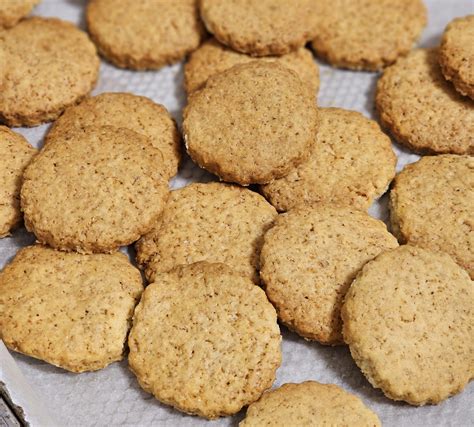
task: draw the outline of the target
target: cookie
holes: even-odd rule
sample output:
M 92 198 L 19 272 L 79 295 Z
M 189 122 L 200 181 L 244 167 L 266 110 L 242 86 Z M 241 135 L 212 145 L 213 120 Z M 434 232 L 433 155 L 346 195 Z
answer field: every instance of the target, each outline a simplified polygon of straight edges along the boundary
M 262 194 L 280 211 L 286 211 L 301 203 L 307 204 L 315 202 L 333 203 L 367 210 L 374 200 L 386 191 L 395 174 L 396 158 L 392 148 L 390 138 L 382 132 L 378 124 L 357 112 L 334 108 L 323 108 L 319 110 L 320 124 L 315 144 L 309 158 L 286 176 L 261 187 Z
M 209 32 L 213 34 L 219 41 L 237 51 L 249 54 L 253 56 L 282 55 L 302 47 L 315 36 L 315 15 L 313 5 L 313 0 L 280 0 L 276 2 L 272 0 L 201 0 L 200 5 L 201 16 Z
M 88 3 L 86 16 L 88 29 L 101 54 L 109 61 L 118 67 L 136 70 L 157 69 L 180 60 L 199 46 L 204 33 L 199 17 L 197 0 L 182 0 L 178 1 L 160 0 L 147 0 L 143 1 L 129 0 L 92 0 Z
M 58 249 L 86 253 L 115 251 L 118 247 L 132 243 L 150 230 L 160 214 L 168 195 L 167 184 L 160 171 L 163 160 L 161 152 L 152 145 L 146 137 L 127 129 L 105 126 L 79 128 L 66 133 L 63 138 L 52 141 L 38 154 L 25 171 L 21 195 L 21 204 L 27 229 L 35 233 L 37 240 Z
M 199 166 L 215 174 L 223 180 L 246 185 L 255 183 L 264 184 L 288 174 L 290 170 L 301 163 L 308 157 L 316 135 L 318 124 L 317 111 L 313 96 L 299 78 L 296 73 L 274 62 L 255 61 L 245 64 L 237 65 L 226 71 L 210 78 L 203 89 L 194 93 L 184 111 L 183 133 L 188 153 Z
M 408 243 L 436 251 L 441 251 L 450 254 L 474 279 L 474 158 L 467 156 L 441 155 L 433 157 L 424 157 L 416 163 L 406 166 L 402 172 L 396 178 L 390 194 L 390 209 L 392 230 L 402 243 Z
M 95 85 L 99 71 L 99 60 L 95 47 L 86 34 L 70 23 L 53 18 L 34 17 L 22 21 L 11 29 L 0 32 L 0 63 L 6 64 L 0 68 L 0 121 L 10 126 L 35 126 L 55 119 L 68 107 L 77 103 L 89 93 Z
M 418 153 L 425 154 L 433 153 L 474 154 L 474 110 L 471 99 L 462 96 L 453 88 L 452 84 L 446 81 L 438 65 L 438 49 L 418 49 L 413 51 L 405 58 L 400 59 L 396 64 L 386 69 L 377 84 L 376 105 L 382 125 L 388 129 L 399 143 Z
M 261 254 L 261 276 L 267 296 L 276 308 L 280 321 L 303 337 L 330 345 L 342 344 L 342 327 L 340 311 L 345 294 L 355 276 L 364 265 L 381 253 L 398 246 L 396 239 L 388 232 L 384 223 L 371 217 L 366 213 L 342 207 L 325 205 L 316 205 L 295 209 L 278 217 L 273 228 L 266 233 Z
M 164 273 L 181 264 L 189 264 L 200 261 L 206 261 L 216 263 L 225 263 L 235 271 L 258 283 L 259 256 L 264 234 L 272 225 L 277 215 L 276 211 L 263 197 L 256 193 L 241 187 L 218 183 L 196 184 L 172 192 L 159 219 L 155 224 L 153 230 L 140 239 L 136 246 L 137 262 L 146 269 L 147 278 L 153 281 L 157 274 Z
M 10 28 L 17 24 L 23 17 L 27 16 L 38 3 L 40 3 L 40 0 L 6 0 L 1 2 L 0 3 L 0 27 L 6 28 Z
M 474 326 L 474 285 L 467 273 L 446 254 L 406 245 L 381 255 L 364 267 L 348 291 L 342 311 L 344 326 L 344 338 L 356 363 L 373 386 L 382 390 L 387 397 L 396 400 L 402 400 L 414 405 L 435 404 L 461 391 L 474 375 L 474 342 L 471 337 Z
M 120 253 L 85 255 L 57 251 L 40 245 L 22 248 L 10 264 L 0 273 L 0 337 L 9 348 L 73 372 L 81 372 L 101 369 L 113 362 L 123 359 L 126 339 L 134 309 L 143 289 L 140 272 L 130 264 L 126 256 Z
M 306 381 L 299 384 L 287 383 L 276 389 L 265 393 L 258 401 L 250 405 L 247 411 L 246 418 L 238 425 L 242 427 L 279 426 L 355 426 L 380 427 L 381 423 L 376 414 L 366 407 L 358 397 L 333 384 L 322 384 L 315 381 Z
M 126 128 L 148 137 L 153 145 L 160 150 L 163 155 L 163 174 L 170 178 L 177 173 L 180 157 L 180 136 L 175 122 L 164 106 L 155 103 L 148 98 L 127 93 L 103 93 L 97 96 L 88 98 L 78 105 L 67 109 L 64 113 L 53 125 L 46 138 L 46 145 L 52 139 L 57 138 L 71 129 L 81 128 L 85 126 L 100 126 L 107 125 Z
M 182 411 L 211 419 L 236 413 L 244 406 L 258 399 L 274 382 L 276 370 L 281 363 L 280 334 L 275 311 L 260 288 L 247 278 L 235 273 L 223 264 L 196 263 L 189 266 L 181 266 L 168 273 L 156 276 L 156 282 L 147 287 L 134 315 L 132 328 L 129 338 L 129 365 L 144 390 L 153 394 L 157 399 Z
M 20 202 L 20 190 L 22 181 L 22 177 L 24 170 L 36 153 L 36 150 L 27 142 L 23 136 L 12 131 L 8 127 L 0 126 L 0 238 L 9 235 L 10 231 L 21 221 Z
M 195 51 L 191 55 L 189 60 L 186 64 L 184 69 L 185 87 L 187 93 L 191 93 L 203 87 L 208 79 L 214 75 L 227 70 L 235 65 L 258 60 L 262 60 L 278 62 L 282 65 L 296 72 L 312 93 L 317 94 L 319 87 L 319 68 L 310 51 L 303 47 L 297 50 L 282 56 L 275 56 L 256 58 L 246 54 L 235 51 L 221 44 L 215 39 L 212 38 L 205 42 Z
M 334 66 L 358 70 L 376 71 L 394 63 L 399 57 L 407 54 L 420 35 L 427 22 L 427 12 L 422 0 L 319 0 L 313 4 L 318 17 L 316 37 L 311 44 L 318 55 Z
M 474 99 L 474 15 L 471 15 L 453 20 L 447 27 L 444 32 L 439 51 L 439 61 L 444 77 L 453 83 L 457 91 L 462 94 Z

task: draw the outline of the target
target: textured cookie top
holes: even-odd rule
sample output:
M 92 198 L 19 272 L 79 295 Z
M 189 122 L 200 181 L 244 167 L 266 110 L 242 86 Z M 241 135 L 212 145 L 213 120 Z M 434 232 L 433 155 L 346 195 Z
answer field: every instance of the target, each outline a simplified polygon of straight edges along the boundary
M 156 276 L 156 282 L 147 287 L 135 312 L 129 340 L 130 353 L 129 363 L 141 386 L 161 401 L 182 411 L 210 418 L 237 413 L 244 406 L 257 400 L 273 383 L 276 371 L 281 361 L 280 343 L 281 339 L 275 311 L 262 290 L 248 279 L 233 272 L 223 264 L 198 263 L 188 266 L 181 266 L 169 273 Z
M 118 67 L 137 69 L 156 69 L 179 60 L 199 46 L 203 33 L 203 29 L 198 14 L 197 0 L 119 0 L 91 0 L 88 5 L 86 14 L 88 29 L 101 54 Z
M 253 183 L 267 183 L 273 179 L 282 177 L 308 157 L 317 131 L 317 111 L 313 96 L 294 72 L 276 63 L 257 61 L 245 64 L 237 65 L 226 71 L 210 78 L 203 89 L 194 93 L 184 111 L 183 131 L 188 153 L 200 166 L 217 175 L 222 179 L 246 185 Z
M 6 127 L 0 125 L 0 237 L 5 237 L 14 226 L 18 224 L 21 219 L 20 206 L 20 191 L 22 180 L 23 171 L 37 152 L 20 134 L 15 133 Z
M 445 254 L 405 245 L 381 255 L 365 266 L 348 291 L 342 311 L 344 326 L 344 339 L 349 345 L 353 358 L 374 387 L 379 388 L 389 397 L 395 400 L 403 400 L 413 405 L 435 404 L 460 391 L 474 375 L 474 342 L 472 338 L 474 327 L 474 285 L 467 273 Z
M 371 217 L 365 213 L 347 208 L 319 205 L 294 210 L 277 218 L 275 225 L 265 236 L 261 256 L 261 276 L 268 297 L 277 309 L 279 319 L 291 329 L 306 338 L 316 340 L 324 344 L 341 344 L 342 340 L 340 309 L 346 292 L 355 276 L 364 264 L 382 252 L 398 246 L 396 239 L 388 232 L 384 223 Z
M 390 130 L 398 142 L 420 153 L 441 153 L 470 154 L 474 153 L 474 110 L 471 100 L 461 96 L 445 78 L 441 72 L 438 62 L 438 51 L 434 49 L 420 49 L 412 51 L 406 58 L 400 59 L 397 63 L 386 70 L 377 85 L 376 104 L 382 124 Z
M 120 246 L 130 244 L 149 231 L 161 212 L 168 194 L 167 184 L 160 173 L 163 158 L 160 151 L 153 146 L 146 137 L 127 129 L 105 126 L 71 130 L 61 138 L 49 143 L 26 169 L 21 194 L 21 203 L 27 229 L 34 232 L 38 240 L 58 249 L 82 252 L 111 252 Z
M 351 206 L 362 209 L 368 209 L 374 199 L 384 193 L 395 174 L 396 158 L 391 146 L 390 138 L 382 132 L 378 124 L 357 112 L 333 108 L 319 109 L 320 123 L 316 140 L 309 158 L 283 178 L 275 180 L 261 187 L 263 194 L 280 211 L 286 211 L 300 203 L 325 202 Z
M 281 426 L 353 426 L 380 427 L 381 423 L 376 414 L 366 407 L 358 397 L 333 384 L 323 384 L 313 381 L 307 381 L 299 384 L 287 383 L 276 389 L 265 393 L 259 400 L 248 407 L 246 418 L 238 425 L 242 427 Z
M 317 53 L 333 65 L 346 68 L 370 70 L 378 70 L 395 62 L 398 57 L 409 52 L 425 26 L 427 19 L 426 9 L 421 0 L 319 0 L 314 2 L 317 19 L 317 27 L 316 36 L 312 44 Z
M 402 242 L 406 242 L 429 249 L 449 253 L 474 279 L 474 158 L 466 156 L 442 155 L 434 157 L 424 157 L 419 161 L 406 167 L 396 178 L 390 196 L 390 205 L 392 229 Z
M 56 119 L 65 108 L 76 103 L 89 93 L 95 84 L 99 70 L 99 60 L 94 46 L 85 33 L 70 23 L 52 18 L 39 18 L 35 17 L 23 21 L 9 30 L 0 32 L 0 63 L 5 64 L 0 69 L 0 121 L 12 126 L 33 126 Z
M 236 271 L 258 283 L 259 256 L 264 234 L 271 226 L 277 214 L 274 208 L 259 194 L 237 186 L 218 183 L 192 184 L 182 189 L 171 192 L 170 196 L 162 214 L 151 232 L 144 236 L 136 245 L 138 263 L 147 267 L 146 272 L 148 278 L 152 281 L 157 273 L 166 272 L 179 265 L 203 261 L 225 263 Z
M 41 0 L 5 0 L 0 2 L 0 27 L 7 28 L 12 27 L 17 24 L 19 20 L 29 14 L 36 4 L 37 5 Z
M 102 254 L 88 255 L 61 252 L 39 245 L 22 248 L 10 264 L 0 273 L 0 336 L 7 346 L 14 350 L 74 372 L 80 372 L 100 369 L 115 361 L 122 359 L 127 335 L 135 305 L 141 294 L 143 287 L 139 271 L 131 265 L 125 255 L 118 253 L 107 255 Z
M 174 176 L 177 172 L 180 156 L 180 136 L 175 122 L 164 106 L 155 103 L 148 98 L 127 93 L 104 93 L 97 96 L 88 98 L 78 105 L 67 109 L 64 113 L 53 125 L 46 138 L 46 143 L 55 138 L 62 138 L 63 133 L 73 129 L 82 128 L 86 126 L 100 126 L 107 125 L 125 128 L 147 136 L 152 144 L 163 153 L 163 176 L 168 177 Z

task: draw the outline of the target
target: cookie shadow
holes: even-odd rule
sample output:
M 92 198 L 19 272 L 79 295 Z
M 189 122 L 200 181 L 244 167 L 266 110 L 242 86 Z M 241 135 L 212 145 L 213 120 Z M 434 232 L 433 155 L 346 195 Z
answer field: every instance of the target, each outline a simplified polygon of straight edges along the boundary
M 88 0 L 66 0 L 66 3 L 70 5 L 80 9 L 80 19 L 78 25 L 79 28 L 85 31 L 87 31 L 86 11 Z

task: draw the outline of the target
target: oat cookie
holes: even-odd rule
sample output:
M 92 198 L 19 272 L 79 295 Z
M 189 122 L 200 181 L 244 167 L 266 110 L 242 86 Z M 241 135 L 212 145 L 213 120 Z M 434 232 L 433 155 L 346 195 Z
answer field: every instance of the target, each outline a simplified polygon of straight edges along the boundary
M 38 241 L 62 250 L 72 250 L 85 253 L 114 251 L 120 246 L 127 245 L 137 240 L 151 229 L 160 214 L 168 195 L 167 183 L 159 171 L 163 160 L 161 152 L 152 145 L 146 137 L 127 129 L 104 126 L 77 129 L 65 134 L 64 138 L 51 141 L 35 158 L 24 173 L 24 181 L 21 191 L 21 203 L 27 229 L 34 232 Z
M 197 0 L 119 0 L 91 0 L 88 5 L 86 14 L 88 29 L 100 52 L 105 58 L 118 67 L 127 68 L 136 70 L 157 69 L 180 60 L 199 46 L 204 31 L 199 18 Z
M 474 109 L 470 99 L 460 95 L 444 77 L 438 63 L 438 49 L 418 49 L 413 51 L 405 58 L 400 59 L 396 64 L 386 69 L 377 85 L 376 104 L 382 124 L 389 129 L 398 142 L 419 153 L 433 153 L 474 154 Z
M 126 256 L 120 253 L 85 255 L 56 251 L 45 246 L 36 245 L 21 249 L 10 264 L 0 274 L 0 337 L 9 348 L 73 372 L 97 370 L 123 358 L 126 338 L 131 322 L 133 311 L 143 289 L 140 272 L 130 264 Z
M 219 176 L 222 180 L 234 182 L 244 185 L 255 183 L 263 184 L 286 175 L 294 167 L 298 165 L 308 157 L 316 135 L 318 123 L 317 110 L 314 99 L 296 73 L 276 63 L 257 61 L 238 65 L 209 79 L 204 89 L 194 93 L 184 111 L 183 129 L 186 146 L 189 154 L 198 165 Z
M 323 344 L 335 345 L 342 343 L 340 309 L 346 292 L 355 276 L 364 264 L 382 252 L 398 246 L 396 239 L 388 232 L 384 223 L 371 217 L 366 213 L 342 207 L 323 205 L 315 205 L 311 207 L 298 208 L 279 216 L 274 226 L 265 236 L 261 256 L 261 275 L 268 298 L 276 308 L 280 320 L 291 329 L 307 339 L 316 340 Z
M 246 418 L 238 425 L 242 427 L 279 426 L 283 427 L 290 426 L 340 426 L 377 427 L 381 426 L 380 421 L 375 413 L 368 409 L 358 397 L 333 384 L 322 384 L 315 381 L 307 381 L 299 384 L 287 383 L 276 389 L 265 393 L 259 400 L 248 407 Z
M 396 157 L 392 148 L 390 138 L 382 132 L 378 124 L 357 112 L 334 108 L 323 108 L 319 110 L 320 124 L 315 144 L 309 158 L 283 178 L 275 180 L 261 187 L 263 194 L 279 211 L 286 211 L 301 203 L 323 202 L 341 204 L 367 210 L 375 198 L 382 195 L 395 175 Z
M 7 28 L 12 27 L 18 23 L 18 21 L 30 13 L 35 6 L 41 1 L 39 0 L 4 0 L 0 2 L 0 27 Z
M 153 394 L 157 399 L 182 411 L 211 419 L 236 413 L 244 406 L 257 400 L 265 390 L 271 386 L 275 378 L 275 373 L 281 362 L 280 342 L 281 338 L 275 311 L 260 288 L 247 278 L 233 272 L 225 264 L 211 264 L 203 262 L 177 268 L 168 273 L 158 275 L 155 282 L 147 287 L 135 312 L 129 340 L 130 353 L 129 364 L 143 389 Z
M 56 119 L 65 108 L 78 102 L 92 90 L 98 77 L 99 69 L 99 59 L 94 46 L 85 33 L 70 23 L 53 18 L 43 18 L 35 17 L 22 21 L 14 27 L 0 33 L 0 88 L 0 121 L 10 126 L 34 126 Z
M 365 266 L 351 286 L 346 296 L 342 312 L 344 338 L 356 363 L 373 386 L 380 389 L 391 399 L 405 401 L 413 405 L 435 404 L 461 391 L 474 375 L 474 342 L 471 337 L 474 326 L 474 284 L 464 270 L 457 265 L 449 255 L 407 245 L 385 253 Z
M 423 247 L 436 251 L 442 251 L 450 254 L 474 279 L 474 158 L 467 156 L 442 155 L 434 157 L 427 156 L 415 163 L 407 166 L 396 178 L 390 196 L 391 225 L 394 232 L 401 242 Z

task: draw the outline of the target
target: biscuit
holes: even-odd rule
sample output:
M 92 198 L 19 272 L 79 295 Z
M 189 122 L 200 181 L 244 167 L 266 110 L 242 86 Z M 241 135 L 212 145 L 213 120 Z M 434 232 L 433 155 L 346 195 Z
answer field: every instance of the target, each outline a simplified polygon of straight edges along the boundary
M 35 233 L 37 240 L 58 249 L 85 253 L 114 251 L 120 246 L 127 245 L 137 240 L 151 229 L 160 214 L 168 195 L 167 183 L 159 171 L 163 160 L 161 152 L 153 146 L 146 137 L 127 129 L 104 126 L 76 129 L 69 132 L 63 138 L 52 141 L 38 154 L 25 171 L 21 195 L 21 204 L 27 229 Z
M 255 61 L 250 63 L 237 65 L 226 71 L 210 78 L 203 89 L 194 93 L 184 111 L 183 133 L 188 153 L 199 166 L 218 176 L 223 180 L 246 185 L 255 183 L 264 184 L 274 179 L 283 177 L 308 157 L 316 135 L 318 125 L 317 110 L 314 99 L 296 73 L 274 62 Z
M 61 138 L 63 133 L 76 128 L 81 128 L 85 126 L 100 126 L 107 125 L 126 128 L 148 137 L 153 145 L 160 150 L 163 155 L 163 174 L 170 178 L 177 173 L 180 157 L 180 136 L 175 122 L 164 106 L 155 103 L 148 98 L 127 93 L 103 93 L 97 96 L 88 98 L 78 105 L 68 108 L 64 113 L 53 125 L 46 138 L 45 145 L 53 138 Z
M 374 258 L 380 253 L 398 246 L 396 239 L 388 232 L 384 223 L 371 217 L 364 212 L 336 206 L 316 205 L 295 209 L 278 217 L 273 228 L 266 233 L 261 254 L 261 276 L 267 296 L 276 308 L 280 321 L 303 337 L 309 339 L 318 341 L 323 344 L 334 345 L 343 343 L 340 310 L 345 294 L 355 276 L 365 263 Z
M 236 413 L 244 406 L 257 400 L 274 382 L 276 371 L 281 362 L 281 338 L 275 311 L 260 288 L 247 278 L 233 272 L 226 265 L 201 262 L 187 266 L 181 266 L 168 273 L 156 276 L 156 282 L 147 287 L 134 315 L 132 328 L 129 338 L 129 365 L 144 390 L 153 394 L 157 399 L 182 411 L 211 419 Z
M 9 232 L 21 221 L 20 202 L 20 190 L 22 181 L 22 177 L 24 170 L 36 153 L 36 150 L 28 143 L 24 137 L 19 134 L 15 133 L 6 127 L 0 125 L 0 238 L 9 235 Z
M 380 427 L 381 423 L 376 414 L 366 407 L 358 397 L 333 384 L 322 384 L 315 381 L 306 381 L 299 384 L 287 383 L 276 389 L 265 393 L 258 401 L 250 405 L 247 411 L 246 418 L 238 425 L 242 427 L 279 426 L 355 426 Z
M 374 71 L 379 70 L 395 62 L 398 57 L 406 55 L 420 35 L 427 22 L 427 12 L 422 0 L 319 0 L 314 2 L 314 7 L 318 17 L 316 36 L 312 43 L 313 47 L 317 54 L 332 65 L 343 68 Z
M 405 58 L 400 59 L 396 64 L 386 69 L 377 84 L 376 105 L 382 125 L 391 131 L 396 140 L 417 153 L 426 154 L 432 153 L 437 154 L 447 153 L 458 154 L 474 154 L 474 110 L 471 100 L 460 95 L 444 77 L 438 63 L 438 49 L 418 49 L 413 51 Z
M 0 68 L 0 121 L 10 126 L 34 126 L 56 119 L 65 108 L 77 103 L 89 93 L 95 85 L 99 71 L 99 60 L 95 47 L 86 34 L 70 23 L 53 18 L 43 18 L 35 17 L 22 21 L 14 27 L 0 33 L 0 63 L 6 64 Z
M 10 28 L 17 24 L 23 17 L 27 16 L 38 3 L 40 3 L 40 0 L 8 0 L 0 2 L 0 27 L 6 28 Z
M 261 187 L 262 193 L 279 211 L 286 211 L 301 203 L 307 204 L 315 202 L 334 203 L 367 210 L 374 200 L 385 192 L 395 175 L 396 157 L 392 148 L 390 138 L 382 132 L 378 124 L 357 112 L 334 108 L 323 108 L 319 110 L 320 124 L 315 144 L 309 158 L 286 176 Z
M 405 245 L 381 255 L 364 267 L 349 289 L 342 310 L 344 338 L 356 363 L 373 386 L 382 390 L 386 396 L 392 399 L 405 401 L 413 405 L 436 404 L 450 396 L 460 392 L 474 375 L 474 342 L 471 337 L 474 326 L 474 285 L 467 273 L 454 262 L 450 256 L 409 245 Z
M 470 15 L 465 17 L 453 20 L 447 27 L 444 32 L 439 51 L 439 61 L 444 77 L 448 80 L 452 81 L 457 91 L 462 94 L 474 99 L 474 15 Z
M 135 306 L 143 289 L 140 272 L 130 264 L 126 256 L 120 253 L 85 255 L 61 252 L 39 245 L 22 248 L 10 264 L 0 273 L 0 337 L 10 349 L 47 362 L 73 372 L 81 372 L 101 369 L 113 362 L 123 359 L 126 339 Z
M 142 237 L 136 245 L 137 261 L 142 267 L 146 267 L 147 278 L 152 282 L 157 274 L 166 272 L 181 264 L 189 264 L 199 261 L 206 261 L 216 263 L 225 263 L 234 270 L 258 283 L 259 256 L 264 234 L 272 225 L 277 215 L 276 211 L 261 195 L 241 187 L 218 183 L 196 184 L 172 192 L 161 216 L 151 232 Z
M 199 18 L 197 0 L 182 0 L 178 1 L 162 0 L 119 0 L 92 0 L 88 3 L 86 16 L 88 29 L 102 56 L 118 67 L 138 70 L 157 69 L 180 60 L 198 47 L 204 34 L 203 28 Z
M 449 253 L 474 279 L 474 158 L 467 156 L 441 155 L 433 157 L 424 157 L 416 163 L 406 166 L 402 172 L 397 176 L 390 194 L 390 209 L 392 230 L 402 243 L 407 243 L 433 250 Z

